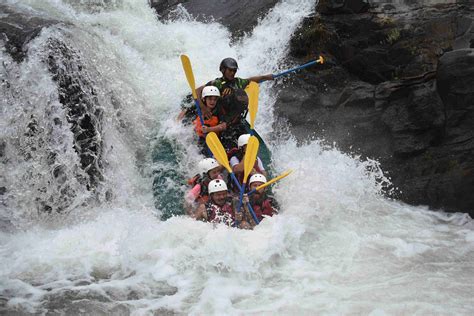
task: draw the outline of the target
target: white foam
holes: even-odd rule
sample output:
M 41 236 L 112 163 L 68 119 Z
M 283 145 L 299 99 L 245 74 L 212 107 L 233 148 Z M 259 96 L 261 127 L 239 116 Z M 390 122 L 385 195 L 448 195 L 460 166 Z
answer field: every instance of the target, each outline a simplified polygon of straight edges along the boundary
M 57 298 L 69 304 L 82 297 L 99 303 L 101 297 L 110 300 L 109 307 L 126 306 L 138 315 L 151 314 L 161 309 L 190 314 L 358 314 L 384 315 L 407 314 L 473 314 L 472 302 L 474 249 L 472 220 L 461 214 L 448 215 L 386 199 L 379 192 L 388 183 L 376 162 L 359 160 L 315 141 L 299 145 L 294 140 L 276 137 L 270 144 L 276 173 L 292 168 L 294 173 L 277 184 L 273 191 L 282 207 L 282 214 L 265 220 L 253 231 L 238 230 L 194 221 L 185 217 L 176 217 L 162 223 L 155 215 L 151 193 L 153 167 L 148 154 L 156 135 L 175 139 L 182 148 L 179 164 L 191 172 L 198 159 L 189 128 L 179 126 L 173 121 L 181 99 L 189 91 L 178 57 L 184 52 L 190 56 L 198 85 L 219 76 L 217 64 L 225 56 L 239 57 L 242 77 L 278 70 L 292 31 L 301 19 L 313 11 L 313 1 L 283 1 L 262 21 L 253 34 L 233 46 L 228 31 L 219 24 L 194 22 L 185 15 L 175 22 L 159 22 L 144 1 L 109 1 L 92 8 L 75 2 L 47 1 L 21 1 L 19 5 L 29 7 L 75 25 L 49 28 L 30 46 L 31 58 L 40 58 L 47 36 L 59 36 L 70 45 L 77 48 L 95 81 L 100 102 L 105 111 L 104 132 L 106 167 L 105 190 L 112 190 L 114 197 L 111 201 L 102 200 L 92 203 L 78 194 L 79 202 L 52 228 L 38 222 L 35 211 L 28 208 L 29 197 L 18 197 L 9 219 L 17 222 L 13 214 L 28 222 L 28 229 L 0 235 L 0 293 L 10 298 L 7 307 L 30 312 L 41 311 L 41 304 Z M 40 61 L 31 59 L 14 71 L 23 79 L 14 81 L 26 101 L 38 100 L 38 112 L 58 103 L 54 85 Z M 274 91 L 267 82 L 262 89 L 257 125 L 267 139 L 272 138 Z M 48 174 L 48 165 L 34 160 L 31 166 L 20 162 L 13 172 L 22 173 L 33 166 L 43 175 Z M 4 135 L 21 135 L 20 125 L 1 124 Z M 66 128 L 60 133 L 65 139 L 63 145 L 70 150 L 72 137 Z M 77 163 L 71 150 L 62 156 L 71 167 Z M 120 100 L 120 118 L 110 99 L 110 92 Z M 21 100 L 12 109 L 21 113 Z M 59 216 L 46 216 L 46 220 L 55 221 Z M 38 84 L 27 83 L 30 75 Z M 21 161 L 8 151 L 14 161 Z M 214 34 L 209 38 L 198 34 Z M 39 176 L 39 182 L 49 179 Z

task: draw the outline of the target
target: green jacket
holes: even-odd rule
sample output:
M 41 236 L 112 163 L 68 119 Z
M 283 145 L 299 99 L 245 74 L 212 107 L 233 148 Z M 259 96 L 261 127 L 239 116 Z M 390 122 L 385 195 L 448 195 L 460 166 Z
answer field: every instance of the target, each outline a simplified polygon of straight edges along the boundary
M 245 89 L 250 82 L 248 79 L 244 79 L 237 77 L 233 78 L 235 79 L 227 83 L 223 77 L 219 78 L 217 78 L 207 83 L 206 86 L 216 86 L 223 95 L 227 94 L 229 93 L 224 93 L 225 88 L 229 88 L 232 90 L 241 89 Z

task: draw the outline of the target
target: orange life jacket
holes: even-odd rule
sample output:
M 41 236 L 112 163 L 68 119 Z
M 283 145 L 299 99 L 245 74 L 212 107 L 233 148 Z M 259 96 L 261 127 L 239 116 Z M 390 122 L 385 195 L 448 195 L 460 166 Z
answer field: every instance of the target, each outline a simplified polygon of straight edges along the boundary
M 203 138 L 205 137 L 204 133 L 202 131 L 202 125 L 199 117 L 197 117 L 193 122 L 193 123 L 195 126 L 195 130 L 198 135 Z M 211 127 L 217 126 L 219 123 L 219 118 L 216 116 L 212 116 L 212 117 L 206 120 L 204 120 L 204 125 Z

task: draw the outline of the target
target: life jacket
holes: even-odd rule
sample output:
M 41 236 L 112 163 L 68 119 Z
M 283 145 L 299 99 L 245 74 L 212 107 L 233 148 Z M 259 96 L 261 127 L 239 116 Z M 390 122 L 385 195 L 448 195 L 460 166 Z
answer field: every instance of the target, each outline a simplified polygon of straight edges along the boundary
M 273 216 L 273 214 L 277 214 L 279 212 L 273 207 L 274 203 L 275 205 L 274 198 L 270 196 L 266 196 L 259 201 L 251 201 L 251 205 L 255 213 L 255 214 L 259 221 L 261 221 L 264 217 L 262 216 Z
M 211 201 L 209 201 L 205 204 L 206 208 L 208 222 L 215 223 L 223 223 L 229 226 L 233 226 L 234 224 L 235 215 L 233 207 L 231 202 L 227 201 L 222 207 L 215 204 Z
M 197 118 L 193 121 L 193 123 L 195 126 L 195 130 L 199 137 L 203 138 L 206 136 L 205 135 L 202 131 L 202 125 L 199 117 L 195 117 Z M 219 123 L 219 119 L 217 116 L 213 115 L 210 119 L 204 120 L 204 125 L 211 127 L 217 126 Z

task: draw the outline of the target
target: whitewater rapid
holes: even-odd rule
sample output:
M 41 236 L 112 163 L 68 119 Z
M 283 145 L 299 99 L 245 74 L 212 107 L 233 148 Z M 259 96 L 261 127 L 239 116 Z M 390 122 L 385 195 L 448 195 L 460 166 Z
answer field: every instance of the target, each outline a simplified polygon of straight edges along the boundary
M 276 130 L 273 110 L 278 84 L 262 83 L 256 128 L 267 142 L 272 152 L 274 171 L 278 173 L 291 168 L 295 172 L 275 186 L 273 191 L 281 206 L 281 214 L 265 220 L 252 232 L 197 222 L 182 215 L 161 222 L 152 187 L 155 165 L 151 154 L 161 137 L 172 140 L 178 149 L 176 165 L 193 176 L 199 156 L 189 129 L 174 122 L 181 100 L 189 91 L 178 56 L 184 53 L 190 57 L 198 85 L 219 76 L 218 62 L 229 55 L 238 59 L 242 77 L 284 70 L 289 39 L 304 17 L 314 13 L 314 1 L 283 0 L 262 19 L 252 33 L 233 44 L 229 33 L 221 24 L 195 22 L 181 9 L 175 21 L 160 21 L 145 1 L 25 1 L 8 0 L 8 4 L 19 10 L 61 21 L 46 29 L 28 45 L 28 57 L 18 66 L 2 48 L 0 55 L 3 67 L 0 73 L 10 86 L 2 85 L 1 137 L 6 144 L 5 154 L 1 157 L 2 179 L 8 190 L 0 203 L 0 312 L 76 314 L 213 314 L 434 315 L 472 315 L 474 311 L 474 223 L 466 214 L 448 214 L 408 205 L 383 197 L 380 192 L 390 184 L 375 161 L 362 161 L 312 139 L 298 145 L 285 128 Z M 103 150 L 104 177 L 100 185 L 90 192 L 81 181 L 84 175 L 73 147 L 73 137 L 53 79 L 44 61 L 50 52 L 47 43 L 50 38 L 58 39 L 75 51 L 96 91 L 94 95 L 104 114 L 100 127 Z M 59 181 L 47 159 L 53 151 L 65 176 Z M 63 209 L 61 214 L 38 211 L 43 202 Z M 33 115 L 39 132 L 32 136 L 24 136 Z M 183 183 L 169 183 L 184 188 Z

